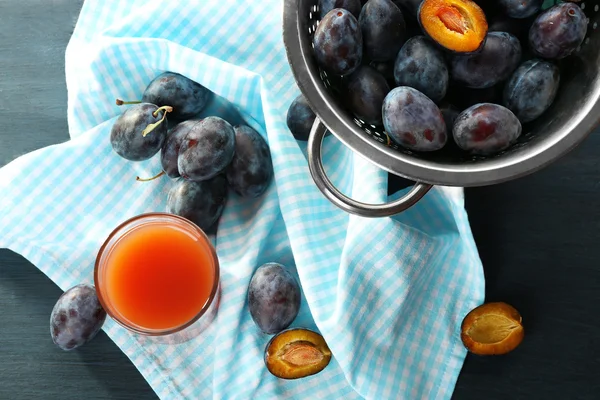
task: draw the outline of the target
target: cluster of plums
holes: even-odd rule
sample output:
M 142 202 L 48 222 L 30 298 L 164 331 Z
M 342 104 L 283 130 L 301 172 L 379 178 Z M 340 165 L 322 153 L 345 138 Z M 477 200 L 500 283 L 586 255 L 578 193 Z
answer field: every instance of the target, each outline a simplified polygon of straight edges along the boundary
M 224 119 L 214 116 L 198 119 L 197 115 L 202 112 L 213 94 L 202 86 L 179 74 L 165 72 L 154 79 L 147 87 L 140 102 L 116 102 L 129 107 L 116 119 L 111 131 L 110 141 L 115 153 L 130 161 L 147 160 L 160 152 L 162 171 L 157 177 L 164 174 L 176 180 L 168 195 L 167 211 L 187 218 L 204 230 L 209 230 L 217 223 L 225 205 L 229 186 L 240 196 L 254 198 L 264 194 L 273 176 L 271 156 L 267 143 L 255 130 L 245 125 L 232 126 Z M 251 316 L 261 331 L 267 334 L 276 334 L 267 344 L 264 355 L 265 365 L 272 374 L 282 379 L 297 379 L 318 373 L 328 365 L 332 355 L 322 336 L 312 330 L 301 328 L 287 329 L 299 313 L 301 298 L 300 285 L 282 264 L 269 263 L 261 266 L 254 273 L 248 289 L 248 308 Z M 50 329 L 53 342 L 64 350 L 73 350 L 92 340 L 101 328 L 107 315 L 99 302 L 95 287 L 82 283 L 66 291 L 58 300 L 51 314 Z M 168 129 L 167 116 L 175 123 Z
M 129 161 L 140 161 L 149 159 L 159 152 L 163 171 L 159 175 L 165 174 L 175 180 L 167 198 L 167 212 L 187 218 L 206 231 L 214 228 L 224 209 L 228 196 L 228 186 L 242 197 L 257 198 L 266 191 L 273 176 L 273 168 L 269 146 L 260 134 L 247 125 L 232 126 L 228 121 L 216 116 L 198 118 L 213 95 L 208 89 L 182 75 L 171 72 L 164 72 L 151 81 L 143 94 L 141 102 L 118 102 L 118 104 L 131 104 L 116 120 L 111 130 L 110 141 L 115 152 Z M 168 129 L 167 118 L 172 118 L 172 128 Z
M 510 147 L 522 133 L 523 125 L 540 117 L 554 101 L 560 84 L 560 69 L 555 62 L 574 53 L 582 43 L 587 31 L 587 18 L 579 6 L 573 3 L 562 3 L 541 11 L 543 0 L 367 0 L 319 0 L 319 10 L 321 18 L 313 34 L 314 56 L 320 68 L 329 79 L 339 83 L 337 90 L 341 104 L 363 123 L 383 128 L 391 140 L 406 149 L 418 152 L 430 152 L 442 149 L 452 140 L 465 152 L 484 156 L 496 154 Z M 304 99 L 297 99 L 288 110 L 288 125 L 298 140 L 307 140 L 310 124 L 315 119 Z

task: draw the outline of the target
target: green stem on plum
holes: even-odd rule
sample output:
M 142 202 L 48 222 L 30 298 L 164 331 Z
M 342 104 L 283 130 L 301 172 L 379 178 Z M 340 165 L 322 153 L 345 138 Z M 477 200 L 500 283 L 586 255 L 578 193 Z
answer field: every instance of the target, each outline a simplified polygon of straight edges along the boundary
M 164 106 L 160 107 L 151 114 L 155 117 L 157 117 L 160 111 L 164 111 L 163 114 L 162 118 L 158 121 L 156 123 L 150 124 L 146 127 L 142 133 L 144 138 L 147 135 L 151 132 L 165 120 L 168 112 L 172 112 L 173 108 L 170 106 Z
M 149 178 L 144 178 L 136 177 L 136 181 L 145 182 L 151 181 L 156 179 L 166 174 L 165 173 L 163 170 L 162 172 L 161 172 L 153 177 Z
M 125 101 L 121 99 L 116 99 L 116 105 L 120 106 L 122 105 L 139 104 L 142 102 L 138 100 L 132 101 Z

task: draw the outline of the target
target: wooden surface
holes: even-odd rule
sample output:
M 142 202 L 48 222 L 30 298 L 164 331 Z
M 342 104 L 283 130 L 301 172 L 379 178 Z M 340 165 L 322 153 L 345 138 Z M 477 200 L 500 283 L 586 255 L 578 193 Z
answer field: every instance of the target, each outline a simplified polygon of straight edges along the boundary
M 522 312 L 526 329 L 526 339 L 518 350 L 507 356 L 492 358 L 468 357 L 456 387 L 454 399 L 600 399 L 600 342 L 596 340 L 600 329 L 600 247 L 597 243 L 600 231 L 600 176 L 598 172 L 600 143 L 599 130 L 571 155 L 544 171 L 512 183 L 467 190 L 467 203 L 474 232 L 485 267 L 488 300 L 509 301 Z M 66 353 L 57 349 L 49 338 L 49 317 L 51 309 L 61 292 L 50 280 L 20 256 L 0 249 L 0 399 L 156 399 L 155 394 L 127 358 L 103 333 L 80 351 Z M 0 133 L 0 165 L 4 165 L 20 155 L 38 148 L 68 140 L 66 117 L 66 92 L 64 80 L 64 50 L 75 22 L 81 1 L 67 0 L 0 0 L 0 114 L 3 118 Z

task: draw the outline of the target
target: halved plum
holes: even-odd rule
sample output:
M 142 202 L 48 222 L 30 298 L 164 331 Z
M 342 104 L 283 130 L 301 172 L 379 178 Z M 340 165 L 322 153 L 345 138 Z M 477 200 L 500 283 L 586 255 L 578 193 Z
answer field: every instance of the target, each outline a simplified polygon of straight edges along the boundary
M 273 337 L 266 346 L 264 359 L 266 366 L 270 373 L 279 378 L 286 379 L 296 379 L 305 377 L 319 373 L 329 364 L 332 354 L 323 337 L 319 334 L 311 330 L 300 328 L 295 328 L 282 331 Z
M 479 5 L 470 0 L 424 0 L 419 7 L 418 20 L 424 32 L 434 41 L 446 49 L 456 53 L 470 53 L 478 51 L 485 41 L 488 29 L 488 25 L 485 14 Z
M 520 313 L 512 306 L 503 302 L 495 302 L 491 303 L 486 303 L 477 307 L 469 312 L 464 319 L 461 326 L 461 338 L 467 350 L 475 354 L 482 355 L 502 355 L 511 352 L 520 345 L 524 337 L 524 330 Z

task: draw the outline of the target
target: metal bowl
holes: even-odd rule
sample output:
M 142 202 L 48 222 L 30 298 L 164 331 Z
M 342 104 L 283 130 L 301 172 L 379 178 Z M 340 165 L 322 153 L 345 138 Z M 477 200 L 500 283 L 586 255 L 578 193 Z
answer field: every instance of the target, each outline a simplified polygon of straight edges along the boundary
M 507 150 L 493 157 L 470 157 L 458 152 L 437 152 L 417 154 L 391 144 L 386 134 L 376 127 L 368 125 L 357 119 L 341 106 L 336 97 L 335 83 L 317 65 L 312 53 L 312 36 L 319 20 L 318 0 L 284 0 L 283 37 L 289 62 L 299 88 L 317 115 L 308 143 L 309 165 L 312 177 L 323 194 L 339 207 L 351 213 L 367 217 L 380 217 L 396 214 L 410 207 L 426 194 L 433 185 L 468 187 L 494 184 L 518 178 L 536 171 L 550 164 L 577 146 L 597 125 L 600 119 L 600 32 L 597 28 L 600 23 L 599 4 L 590 2 L 579 3 L 589 20 L 587 37 L 579 50 L 562 63 L 560 88 L 554 104 L 535 123 L 524 125 L 523 133 L 517 143 Z M 381 168 L 391 173 L 417 182 L 405 197 L 392 203 L 375 205 L 358 202 L 344 195 L 335 188 L 325 174 L 321 159 L 321 143 L 327 129 L 347 146 Z

